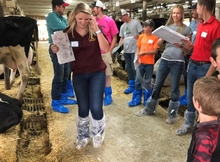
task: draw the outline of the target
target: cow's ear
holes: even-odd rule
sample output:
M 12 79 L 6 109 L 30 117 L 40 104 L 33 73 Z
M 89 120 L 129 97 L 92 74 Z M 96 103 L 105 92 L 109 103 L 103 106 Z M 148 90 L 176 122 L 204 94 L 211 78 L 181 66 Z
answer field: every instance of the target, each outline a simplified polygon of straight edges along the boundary
M 210 61 L 215 68 L 217 67 L 217 63 L 216 62 L 213 58 L 214 57 L 210 57 Z

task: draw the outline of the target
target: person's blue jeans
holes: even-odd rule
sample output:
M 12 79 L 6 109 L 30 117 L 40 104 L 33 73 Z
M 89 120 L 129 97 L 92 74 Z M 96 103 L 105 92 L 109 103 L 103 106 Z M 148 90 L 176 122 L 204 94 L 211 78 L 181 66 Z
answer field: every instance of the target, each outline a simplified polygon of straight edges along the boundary
M 52 100 L 60 100 L 61 98 L 61 93 L 66 93 L 67 89 L 66 88 L 67 81 L 69 77 L 70 71 L 70 63 L 60 64 L 58 62 L 57 54 L 54 54 L 50 48 L 49 46 L 49 52 L 51 59 L 51 60 L 53 64 L 54 76 L 52 82 L 52 88 L 51 92 Z
M 78 74 L 73 77 L 73 83 L 76 96 L 78 105 L 78 115 L 83 118 L 87 117 L 89 115 L 89 111 L 90 109 L 93 119 L 97 120 L 101 120 L 103 117 L 103 96 L 105 85 L 105 83 L 106 77 L 104 72 L 92 72 L 94 73 L 82 74 Z
M 211 64 L 206 64 L 198 65 L 194 63 L 191 61 L 189 61 L 188 69 L 187 74 L 187 110 L 190 112 L 195 112 L 195 107 L 194 107 L 192 99 L 193 95 L 193 86 L 196 80 L 200 78 L 205 76 Z
M 151 83 L 153 72 L 154 65 L 152 64 L 141 64 L 137 69 L 136 74 L 135 85 L 135 89 L 137 90 L 141 90 L 143 88 L 149 90 L 147 89 L 151 89 Z M 144 76 L 145 78 L 145 82 L 142 86 L 142 82 Z
M 171 81 L 171 101 L 175 102 L 178 101 L 179 101 L 180 90 L 179 89 L 180 80 L 183 70 L 184 66 L 184 62 L 172 61 L 167 61 L 163 59 L 161 59 L 161 61 L 159 64 L 156 76 L 156 79 L 152 94 L 152 99 L 156 100 L 159 98 L 161 90 L 163 86 L 165 80 L 168 74 L 170 73 Z
M 135 53 L 124 53 L 124 56 L 126 65 L 126 69 L 128 77 L 128 80 L 135 80 L 136 74 L 135 68 L 134 65 L 134 61 Z

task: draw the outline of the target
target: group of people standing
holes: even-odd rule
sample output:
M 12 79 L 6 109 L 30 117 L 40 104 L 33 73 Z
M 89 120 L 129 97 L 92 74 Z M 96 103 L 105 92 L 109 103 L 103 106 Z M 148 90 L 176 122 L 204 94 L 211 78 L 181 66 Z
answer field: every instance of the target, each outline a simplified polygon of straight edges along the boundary
M 215 17 L 213 13 L 215 5 L 215 0 L 198 0 L 196 7 L 192 8 L 192 15 L 196 22 L 191 22 L 190 27 L 184 24 L 184 9 L 182 5 L 177 5 L 173 7 L 169 18 L 165 26 L 189 38 L 189 40 L 183 40 L 182 44 L 165 42 L 160 38 L 153 35 L 152 32 L 155 28 L 155 24 L 153 20 L 149 19 L 141 23 L 137 20 L 131 18 L 126 10 L 121 9 L 118 16 L 124 22 L 119 31 L 113 19 L 103 14 L 104 4 L 99 0 L 89 5 L 80 2 L 71 12 L 67 21 L 63 16 L 65 7 L 69 5 L 62 0 L 52 0 L 53 12 L 48 15 L 47 20 L 47 24 L 50 44 L 49 51 L 54 70 L 54 77 L 52 83 L 52 101 L 51 105 L 53 110 L 62 113 L 66 113 L 69 111 L 63 104 L 78 104 L 77 125 L 77 134 L 76 149 L 82 149 L 87 145 L 92 137 L 94 147 L 99 147 L 103 144 L 105 129 L 105 115 L 103 111 L 103 101 L 105 106 L 110 105 L 112 101 L 111 74 L 113 74 L 111 53 L 116 44 L 118 32 L 121 39 L 118 43 L 123 43 L 125 61 L 129 87 L 124 92 L 126 95 L 132 93 L 132 99 L 127 105 L 134 106 L 141 104 L 142 93 L 144 96 L 144 104 L 145 108 L 136 113 L 137 116 L 147 116 L 154 115 L 159 99 L 160 93 L 167 75 L 170 73 L 171 79 L 171 97 L 168 108 L 168 117 L 165 122 L 172 125 L 179 119 L 178 114 L 178 109 L 181 102 L 187 102 L 187 110 L 185 111 L 184 124 L 176 132 L 177 135 L 183 135 L 191 131 L 194 126 L 196 118 L 196 110 L 193 104 L 193 86 L 196 80 L 204 76 L 211 76 L 216 68 L 210 61 L 212 44 L 216 39 L 220 37 L 220 23 Z M 75 61 L 60 65 L 58 63 L 56 54 L 60 49 L 52 42 L 51 33 L 61 30 L 68 35 L 69 41 L 75 56 Z M 154 86 L 151 85 L 151 79 L 153 72 L 154 62 L 154 58 L 158 50 L 163 43 L 165 43 L 165 49 L 162 54 Z M 77 100 L 69 99 L 67 90 L 69 77 L 72 72 L 72 82 Z M 187 100 L 180 96 L 180 88 L 179 90 L 180 78 L 185 70 L 185 98 L 187 95 Z M 136 71 L 134 65 L 134 60 L 136 56 L 140 64 Z M 90 120 L 92 124 L 92 130 L 90 134 Z M 141 84 L 144 76 L 145 84 Z

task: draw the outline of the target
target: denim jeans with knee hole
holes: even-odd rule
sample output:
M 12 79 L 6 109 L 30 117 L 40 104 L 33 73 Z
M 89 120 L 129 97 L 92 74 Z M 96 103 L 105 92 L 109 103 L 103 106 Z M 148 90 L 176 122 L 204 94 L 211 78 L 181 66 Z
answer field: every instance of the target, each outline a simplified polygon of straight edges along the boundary
M 195 112 L 195 107 L 194 107 L 192 99 L 193 95 L 193 86 L 196 80 L 206 75 L 207 72 L 211 64 L 206 64 L 198 65 L 194 63 L 191 61 L 189 61 L 187 75 L 187 102 L 188 100 L 187 105 L 187 110 L 190 112 Z
M 143 87 L 143 89 L 147 89 L 147 90 L 152 88 L 151 83 L 153 73 L 153 69 L 154 65 L 152 64 L 141 64 L 137 69 L 136 74 L 135 85 L 135 89 L 137 90 L 141 90 Z M 146 81 L 142 84 L 142 80 Z M 144 80 L 143 78 L 144 76 Z
M 163 86 L 165 80 L 168 74 L 170 73 L 171 81 L 170 85 L 171 87 L 171 100 L 174 102 L 179 101 L 180 90 L 179 89 L 180 80 L 183 70 L 184 66 L 184 62 L 173 61 L 169 61 L 162 59 L 158 67 L 157 73 L 156 75 L 156 79 L 152 94 L 152 99 L 156 100 L 159 98 L 161 90 Z
M 126 69 L 128 77 L 128 80 L 135 80 L 136 74 L 134 65 L 134 61 L 135 53 L 124 53 L 124 56 L 126 65 Z
M 49 46 L 49 52 L 51 59 L 51 60 L 53 64 L 54 76 L 52 82 L 52 86 L 51 95 L 53 100 L 57 100 L 61 99 L 61 93 L 66 93 L 67 89 L 66 88 L 67 81 L 69 77 L 70 69 L 70 63 L 60 64 L 58 62 L 57 54 L 54 54 L 50 48 Z
M 78 74 L 74 76 L 73 81 L 74 88 L 77 99 L 78 107 L 78 115 L 83 118 L 87 117 L 89 115 L 89 111 L 90 109 L 93 119 L 97 120 L 101 120 L 103 117 L 103 96 L 105 85 L 105 78 L 106 80 L 105 73 L 103 72 L 91 72 L 93 73 L 82 74 Z

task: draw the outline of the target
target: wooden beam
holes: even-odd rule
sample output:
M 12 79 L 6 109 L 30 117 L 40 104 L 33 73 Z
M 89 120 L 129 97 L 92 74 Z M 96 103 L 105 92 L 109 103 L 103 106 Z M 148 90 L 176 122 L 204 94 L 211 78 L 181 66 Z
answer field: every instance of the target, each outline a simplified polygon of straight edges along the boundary
M 16 7 L 16 3 L 15 5 L 14 1 L 5 1 L 6 3 L 6 7 L 11 8 L 15 8 Z

